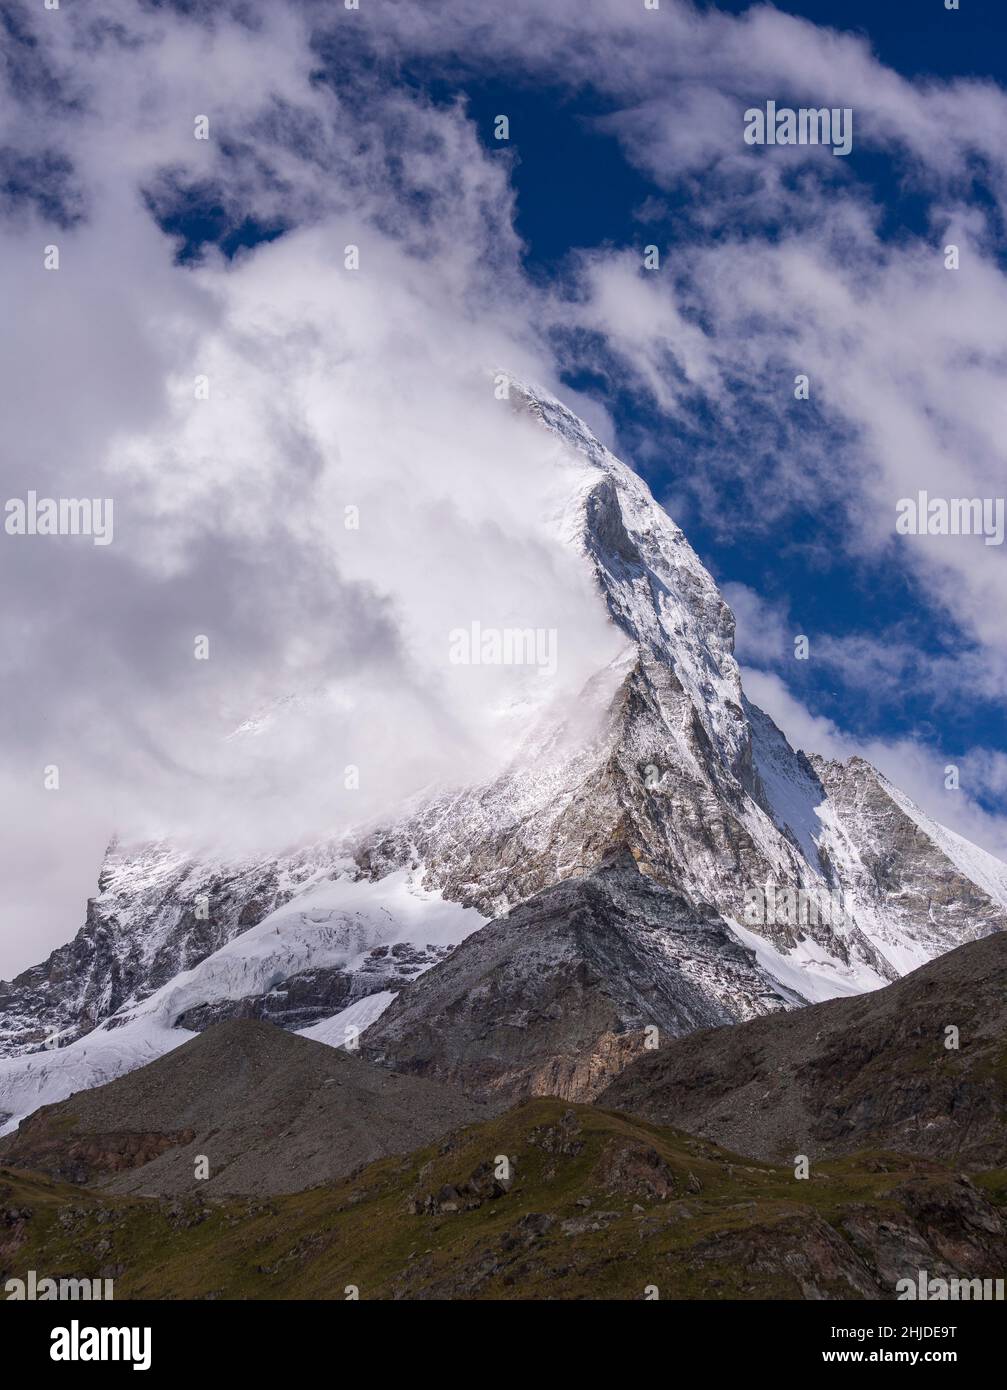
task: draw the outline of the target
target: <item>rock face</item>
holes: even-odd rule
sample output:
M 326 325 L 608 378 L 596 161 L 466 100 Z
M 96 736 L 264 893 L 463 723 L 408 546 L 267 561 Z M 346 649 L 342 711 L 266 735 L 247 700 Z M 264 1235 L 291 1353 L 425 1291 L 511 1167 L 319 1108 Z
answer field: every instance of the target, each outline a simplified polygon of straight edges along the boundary
M 598 1104 L 707 1136 L 736 1151 L 766 1158 L 831 1157 L 869 1148 L 893 1150 L 982 1169 L 1007 1166 L 1007 936 L 999 933 L 955 950 L 882 990 L 718 1030 L 697 1032 L 638 1058 L 599 1095 Z
M 364 1034 L 364 1055 L 397 1070 L 453 1083 L 475 1098 L 513 1101 L 533 1095 L 555 1095 L 578 1101 L 591 1100 L 628 1062 L 659 1041 L 782 1007 L 783 998 L 713 910 L 697 908 L 688 898 L 646 877 L 628 851 L 589 876 L 552 886 L 465 940 L 446 961 L 417 979 Z
M 908 964 L 904 954 L 907 949 L 921 960 L 931 958 L 948 949 L 948 943 L 968 941 L 1004 927 L 1002 901 L 1007 866 L 923 815 L 913 803 L 865 760 L 856 756 L 844 764 L 815 757 L 810 760 L 839 826 L 845 829 L 851 850 L 843 876 L 868 931 L 880 950 L 896 963 Z
M 433 945 L 422 947 L 400 942 L 373 948 L 352 970 L 343 967 L 311 968 L 291 975 L 265 993 L 253 994 L 238 998 L 219 998 L 182 1010 L 174 1019 L 174 1026 L 195 1032 L 228 1019 L 255 1019 L 293 1030 L 304 1030 L 378 993 L 396 992 L 450 953 L 450 947 Z
M 192 967 L 258 921 L 291 895 L 292 885 L 280 889 L 277 863 L 205 864 L 169 844 L 127 849 L 113 842 L 107 853 L 98 882 L 99 895 L 88 902 L 85 924 L 71 942 L 53 952 L 46 961 L 22 973 L 11 982 L 0 981 L 0 1056 L 37 1049 L 51 1034 L 62 1034 L 64 1043 L 84 1035 L 131 1000 L 143 998 L 181 972 Z M 212 903 L 212 914 L 201 907 Z M 301 877 L 311 870 L 303 864 Z
M 458 1126 L 484 1118 L 486 1110 L 437 1083 L 389 1074 L 341 1051 L 290 1034 L 268 1024 L 244 1021 L 219 1024 L 168 1055 L 111 1083 L 39 1110 L 0 1143 L 0 1161 L 76 1183 L 99 1182 L 111 1191 L 157 1195 L 238 1193 L 262 1195 L 299 1190 L 341 1177 L 359 1165 L 390 1154 L 406 1152 Z M 208 1177 L 196 1179 L 196 1159 L 202 1154 L 208 1162 Z
M 621 644 L 620 654 L 587 682 L 574 708 L 531 727 L 523 750 L 491 784 L 440 790 L 367 832 L 254 863 L 219 864 L 168 845 L 112 848 L 81 932 L 45 962 L 0 987 L 0 1115 L 12 1116 L 133 1067 L 173 1045 L 170 1031 L 228 1017 L 272 1018 L 289 1028 L 309 1026 L 372 1000 L 385 1003 L 401 988 L 434 1003 L 435 994 L 412 981 L 426 967 L 454 979 L 447 952 L 487 918 L 498 918 L 566 882 L 588 880 L 625 850 L 662 897 L 642 895 L 671 913 L 666 934 L 639 932 L 614 911 L 609 955 L 584 968 L 615 971 L 608 982 L 613 1040 L 636 1027 L 628 980 L 643 939 L 662 985 L 656 1025 L 674 1031 L 676 1018 L 712 1023 L 876 988 L 931 958 L 1007 925 L 1007 867 L 932 821 L 866 763 L 830 764 L 794 751 L 770 719 L 745 699 L 733 651 L 734 617 L 682 532 L 655 502 L 642 480 L 611 455 L 567 409 L 542 393 L 512 385 L 512 403 L 552 437 L 566 505 L 548 522 L 553 545 L 583 566 Z M 557 1085 L 591 1089 L 601 1055 L 624 1056 L 622 1041 L 600 1044 L 592 1022 L 579 1065 L 567 1050 Z M 371 884 L 382 901 L 357 923 L 332 896 Z M 761 911 L 751 894 L 769 888 L 780 911 Z M 157 1009 L 158 1027 L 137 1034 L 137 1021 Z M 682 921 L 694 923 L 689 952 L 680 952 Z M 445 904 L 467 912 L 443 926 Z M 408 884 L 397 897 L 384 889 L 401 877 Z M 61 1047 L 39 1061 L 47 1037 Z

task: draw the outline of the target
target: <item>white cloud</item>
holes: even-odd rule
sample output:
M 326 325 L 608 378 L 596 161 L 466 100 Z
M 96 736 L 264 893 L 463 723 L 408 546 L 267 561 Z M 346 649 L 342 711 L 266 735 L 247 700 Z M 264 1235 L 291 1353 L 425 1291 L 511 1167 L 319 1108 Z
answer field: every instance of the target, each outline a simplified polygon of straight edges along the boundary
M 494 397 L 492 367 L 555 383 L 534 324 L 538 298 L 520 278 L 507 169 L 482 153 L 464 113 L 379 85 L 366 111 L 308 80 L 316 64 L 301 17 L 279 6 L 252 29 L 214 12 L 208 34 L 177 15 L 108 5 L 85 16 L 59 13 L 45 53 L 80 103 L 71 120 L 19 107 L 24 138 L 64 144 L 87 217 L 63 226 L 53 212 L 20 204 L 3 225 L 2 292 L 23 330 L 0 345 L 8 401 L 3 493 L 113 497 L 116 540 L 105 549 L 62 538 L 3 538 L 5 600 L 0 687 L 6 718 L 4 973 L 29 964 L 77 928 L 108 836 L 174 832 L 275 849 L 380 813 L 428 782 L 483 775 L 503 763 L 545 703 L 566 702 L 619 645 L 585 574 L 548 526 L 562 485 L 554 441 Z M 208 179 L 227 214 L 287 218 L 292 231 L 229 262 L 212 249 L 195 266 L 175 264 L 175 242 L 156 227 L 142 192 L 165 196 L 167 165 L 175 188 Z M 559 669 L 553 681 L 526 667 L 452 667 L 448 633 L 470 622 L 557 630 Z M 193 114 L 210 109 L 210 149 L 193 140 Z M 61 269 L 44 272 L 41 247 L 57 240 Z M 43 768 L 59 766 L 60 790 L 42 791 Z M 128 20 L 128 30 L 98 32 L 102 16 Z M 359 246 L 360 270 L 345 269 L 344 247 Z M 195 637 L 209 637 L 210 660 L 194 660 Z M 196 399 L 195 377 L 209 378 L 209 400 Z M 359 509 L 359 529 L 345 528 L 346 507 Z M 359 768 L 359 789 L 345 787 L 346 767 Z

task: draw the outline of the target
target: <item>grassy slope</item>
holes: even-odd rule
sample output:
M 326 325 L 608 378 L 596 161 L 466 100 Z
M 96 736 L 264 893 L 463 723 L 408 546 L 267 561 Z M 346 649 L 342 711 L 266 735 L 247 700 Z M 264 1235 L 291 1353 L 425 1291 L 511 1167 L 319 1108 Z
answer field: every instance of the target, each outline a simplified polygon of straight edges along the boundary
M 9 1278 L 32 1268 L 50 1276 L 116 1275 L 116 1298 L 343 1298 L 346 1285 L 358 1285 L 361 1297 L 641 1298 L 646 1284 L 657 1284 L 662 1298 L 803 1297 L 786 1250 L 841 1236 L 845 1211 L 866 1206 L 876 1215 L 899 1215 L 899 1203 L 890 1193 L 910 1175 L 915 1182 L 947 1182 L 947 1169 L 903 1157 L 868 1155 L 813 1166 L 811 1180 L 796 1182 L 792 1170 L 738 1158 L 703 1140 L 599 1110 L 540 1098 L 407 1157 L 380 1160 L 340 1183 L 266 1201 L 172 1202 L 109 1197 L 13 1170 L 0 1169 L 0 1267 Z M 510 1189 L 490 1197 L 487 1170 L 502 1153 L 514 1160 Z M 825 1269 L 820 1291 L 841 1297 L 857 1296 L 846 1279 Z M 1006 1197 L 1004 1174 L 990 1174 L 983 1184 L 994 1200 Z M 474 1174 L 482 1195 L 457 1193 Z M 8 1214 L 26 1207 L 32 1216 L 18 1225 Z M 409 1210 L 429 1194 L 435 1210 Z M 436 1210 L 438 1193 L 454 1210 Z

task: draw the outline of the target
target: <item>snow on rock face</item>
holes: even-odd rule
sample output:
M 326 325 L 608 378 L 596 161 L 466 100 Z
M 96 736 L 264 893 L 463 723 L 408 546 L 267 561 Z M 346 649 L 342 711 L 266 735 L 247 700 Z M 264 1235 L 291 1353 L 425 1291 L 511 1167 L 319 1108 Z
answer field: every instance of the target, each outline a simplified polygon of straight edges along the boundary
M 100 872 L 98 896 L 88 901 L 85 925 L 72 941 L 9 983 L 0 982 L 0 1057 L 39 1047 L 54 1033 L 65 1041 L 85 1033 L 134 998 L 143 996 L 197 963 L 256 922 L 291 895 L 317 869 L 306 854 L 302 862 L 283 866 L 276 860 L 221 863 L 196 856 L 168 843 L 127 848 L 112 844 Z
M 720 756 L 730 768 L 742 754 L 747 734 L 741 714 L 742 694 L 740 672 L 733 653 L 735 627 L 734 616 L 682 531 L 655 501 L 644 481 L 600 444 L 581 421 L 555 399 L 511 383 L 517 403 L 559 436 L 567 450 L 589 467 L 572 502 L 571 538 L 590 558 L 613 620 L 641 654 L 671 668 Z
M 512 405 L 551 436 L 556 471 L 549 533 L 585 567 L 615 632 L 614 657 L 592 675 L 567 711 L 531 719 L 524 746 L 490 784 L 449 788 L 407 806 L 387 825 L 287 856 L 222 864 L 165 844 L 110 849 L 84 926 L 74 940 L 0 990 L 0 1111 L 13 1113 L 126 1070 L 223 1016 L 257 1016 L 340 1044 L 347 1024 L 361 1027 L 422 972 L 441 969 L 452 947 L 482 923 L 567 880 L 588 878 L 617 851 L 629 851 L 641 874 L 695 905 L 698 920 L 721 924 L 692 954 L 673 948 L 674 967 L 700 984 L 715 977 L 718 952 L 749 961 L 750 982 L 732 989 L 731 1017 L 878 986 L 951 947 L 1007 925 L 1007 867 L 932 821 L 865 762 L 831 763 L 795 752 L 770 719 L 745 699 L 733 651 L 734 617 L 682 532 L 655 502 L 644 482 L 600 444 L 578 418 L 545 393 L 511 383 Z M 745 911 L 751 889 L 769 885 L 847 897 L 842 920 L 751 920 Z M 59 1051 L 41 1050 L 53 1033 L 61 1037 Z
M 1007 866 L 932 820 L 864 759 L 854 757 L 844 764 L 815 757 L 812 762 L 828 797 L 823 810 L 823 849 L 831 858 L 836 874 L 855 899 L 857 921 L 899 975 L 958 945 L 1003 928 L 1007 922 Z
M 359 1000 L 338 1013 L 312 1026 L 296 1030 L 301 1036 L 332 1046 L 355 1050 L 360 1033 L 378 1019 L 398 995 L 390 991 L 380 991 Z
M 0 1133 L 15 1127 L 19 1120 L 39 1106 L 108 1081 L 167 1052 L 194 1035 L 184 1022 L 194 1010 L 210 1001 L 219 1006 L 262 1000 L 283 992 L 283 985 L 306 971 L 338 971 L 351 983 L 377 952 L 386 952 L 393 962 L 397 947 L 407 947 L 406 958 L 415 964 L 398 977 L 403 983 L 432 962 L 418 951 L 445 953 L 484 923 L 477 913 L 422 889 L 405 871 L 375 882 L 345 878 L 320 881 L 192 967 L 180 972 L 144 999 L 131 1001 L 93 1030 L 64 1047 L 0 1060 Z M 351 1023 L 362 1029 L 395 997 L 394 992 L 376 989 L 329 1017 L 321 1029 L 308 1027 L 298 1030 L 338 1046 L 346 1040 L 345 1027 Z M 264 1016 L 248 1007 L 244 1016 Z M 224 1009 L 220 1017 L 236 1016 Z

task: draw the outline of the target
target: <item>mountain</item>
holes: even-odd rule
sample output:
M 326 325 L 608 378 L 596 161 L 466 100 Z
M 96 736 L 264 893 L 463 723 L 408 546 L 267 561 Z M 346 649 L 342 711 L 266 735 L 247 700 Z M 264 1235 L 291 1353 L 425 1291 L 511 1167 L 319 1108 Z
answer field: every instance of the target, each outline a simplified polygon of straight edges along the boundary
M 434 986 L 414 994 L 425 971 L 451 985 L 453 953 L 490 919 L 499 927 L 524 907 L 551 920 L 554 942 L 564 933 L 553 914 L 558 898 L 536 899 L 560 885 L 581 880 L 593 905 L 613 890 L 606 868 L 628 852 L 640 881 L 612 917 L 619 935 L 605 955 L 588 948 L 583 967 L 606 974 L 607 999 L 579 1072 L 601 1075 L 619 1052 L 609 1041 L 647 1020 L 665 1035 L 876 988 L 947 950 L 1007 926 L 1007 867 L 934 822 L 865 761 L 834 764 L 794 751 L 770 719 L 746 699 L 733 653 L 734 617 L 686 538 L 643 484 L 555 399 L 512 382 L 512 407 L 552 441 L 559 505 L 543 522 L 557 554 L 575 555 L 620 641 L 619 655 L 595 672 L 564 716 L 532 720 L 522 749 L 489 784 L 443 788 L 418 798 L 382 824 L 266 860 L 224 863 L 165 844 L 111 847 L 84 925 L 74 941 L 0 989 L 0 1131 L 37 1106 L 107 1080 L 179 1044 L 206 1024 L 228 1017 L 264 1018 L 329 1042 L 371 1023 L 399 993 L 435 1002 Z M 633 979 L 642 951 L 656 971 L 652 1017 Z M 652 920 L 656 904 L 668 909 L 666 930 Z
M 1002 1278 L 1007 1259 L 1004 1173 L 970 1179 L 932 1162 L 879 1153 L 812 1164 L 807 1180 L 796 1179 L 794 1169 L 737 1157 L 709 1141 L 595 1108 L 540 1097 L 401 1157 L 384 1158 L 335 1183 L 267 1199 L 117 1197 L 0 1166 L 0 1282 L 38 1270 L 53 1278 L 114 1278 L 116 1299 L 328 1299 L 395 1300 L 894 1299 L 901 1279 L 987 1279 Z
M 442 964 L 416 979 L 363 1035 L 364 1056 L 399 1071 L 439 1079 L 478 1099 L 510 1102 L 546 1093 L 579 1101 L 593 1100 L 610 1078 L 651 1043 L 781 1007 L 782 999 L 717 912 L 642 874 L 630 851 L 590 874 L 548 887 L 466 940 Z
M 309 1041 L 262 1022 L 240 1021 L 215 1025 L 173 1052 L 110 1083 L 39 1110 L 0 1142 L 0 1162 L 77 1183 L 99 1182 L 106 1191 L 163 1195 L 274 1194 L 299 1190 L 342 1177 L 359 1166 L 390 1154 L 405 1153 L 459 1126 L 485 1118 L 485 1109 L 439 1085 L 377 1069 L 342 1050 Z M 196 1180 L 194 1167 L 200 1154 L 208 1160 L 208 1177 Z
M 775 1160 L 805 1154 L 817 1161 L 870 1148 L 889 1149 L 975 1168 L 1007 1168 L 1007 936 L 1000 933 L 956 949 L 881 990 L 727 1028 L 694 1032 L 654 1052 L 642 1053 L 601 1093 L 597 1104 L 627 1111 L 659 1124 L 674 1124 L 741 1152 Z

